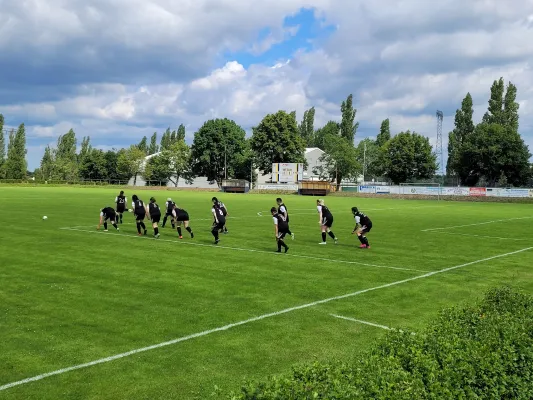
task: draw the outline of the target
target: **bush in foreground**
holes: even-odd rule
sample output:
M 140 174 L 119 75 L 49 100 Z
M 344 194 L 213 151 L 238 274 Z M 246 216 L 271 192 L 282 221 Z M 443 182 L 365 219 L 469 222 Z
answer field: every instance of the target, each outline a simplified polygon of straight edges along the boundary
M 533 399 L 533 297 L 507 288 L 490 290 L 479 304 L 463 308 L 446 309 L 422 332 L 415 334 L 409 332 L 391 331 L 366 354 L 351 362 L 315 363 L 311 365 L 295 367 L 289 375 L 269 378 L 266 382 L 246 384 L 239 393 L 233 393 L 226 397 L 234 400 L 299 399 L 410 399 Z

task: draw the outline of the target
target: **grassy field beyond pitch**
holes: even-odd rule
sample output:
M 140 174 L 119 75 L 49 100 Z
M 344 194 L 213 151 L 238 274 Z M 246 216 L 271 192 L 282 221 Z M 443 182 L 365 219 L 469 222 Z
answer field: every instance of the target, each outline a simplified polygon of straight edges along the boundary
M 219 246 L 212 245 L 210 207 L 213 193 L 146 191 L 136 193 L 146 202 L 154 195 L 162 206 L 168 195 L 189 212 L 196 237 L 191 240 L 186 232 L 182 241 L 169 226 L 161 230 L 161 239 L 137 236 L 132 214 L 126 215 L 120 232 L 96 232 L 100 207 L 113 204 L 116 190 L 72 188 L 0 188 L 0 203 L 3 207 L 0 271 L 0 399 L 204 399 L 210 397 L 216 385 L 224 390 L 238 390 L 244 379 L 262 379 L 268 375 L 286 372 L 296 363 L 333 358 L 348 359 L 355 356 L 386 331 L 362 322 L 420 330 L 443 307 L 474 301 L 488 288 L 505 283 L 533 292 L 533 209 L 531 205 L 488 203 L 467 203 L 326 197 L 335 219 L 333 230 L 341 241 L 322 246 L 314 197 L 285 196 L 295 237 L 288 254 L 276 254 L 273 224 L 268 211 L 275 203 L 276 195 L 216 195 L 229 206 L 228 235 L 223 235 Z M 358 241 L 351 233 L 354 223 L 349 209 L 355 205 L 370 216 L 375 225 L 369 237 L 372 249 L 358 250 Z M 124 355 L 114 360 L 105 358 L 181 338 L 171 344 Z M 93 365 L 45 377 L 39 375 L 100 360 Z M 332 315 L 356 319 L 363 323 L 337 318 Z M 438 274 L 429 273 L 457 266 Z M 134 193 L 127 190 L 128 202 Z

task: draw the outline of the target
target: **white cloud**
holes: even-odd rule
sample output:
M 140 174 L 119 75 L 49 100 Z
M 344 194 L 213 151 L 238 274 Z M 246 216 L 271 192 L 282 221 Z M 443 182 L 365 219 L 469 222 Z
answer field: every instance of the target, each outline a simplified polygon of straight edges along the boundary
M 0 61 L 0 73 L 8 61 L 31 51 L 33 73 L 43 66 L 57 65 L 57 73 L 63 73 L 68 90 L 58 98 L 33 100 L 32 94 L 40 90 L 54 91 L 58 86 L 43 86 L 47 76 L 27 75 L 21 61 L 19 77 L 11 67 L 5 79 L 5 85 L 19 84 L 14 90 L 24 100 L 9 103 L 10 96 L 0 97 L 0 109 L 12 124 L 31 119 L 37 121 L 28 127 L 29 137 L 55 137 L 73 127 L 79 136 L 90 135 L 101 147 L 139 141 L 142 136 L 184 123 L 188 129 L 188 138 L 207 118 L 224 117 L 234 119 L 247 129 L 258 123 L 265 114 L 279 109 L 296 110 L 300 118 L 307 107 L 316 106 L 316 127 L 340 116 L 339 103 L 350 93 L 354 94 L 362 135 L 375 136 L 382 119 L 390 118 L 393 132 L 410 129 L 428 135 L 435 143 L 436 109 L 445 110 L 444 135 L 453 128 L 453 114 L 468 90 L 472 94 L 475 104 L 475 118 L 480 119 L 486 108 L 491 83 L 501 76 L 518 86 L 522 132 L 529 144 L 533 144 L 533 46 L 528 38 L 533 37 L 533 3 L 529 0 L 514 0 L 511 8 L 507 3 L 493 0 L 444 0 L 437 5 L 417 0 L 393 1 L 300 0 L 252 2 L 244 0 L 206 0 L 173 2 L 169 0 L 98 1 L 90 2 L 52 0 L 45 2 L 10 2 L 0 17 L 0 48 L 6 61 Z M 296 49 L 290 60 L 281 59 L 269 64 L 249 64 L 238 59 L 220 63 L 218 68 L 209 68 L 227 51 L 246 51 L 257 55 L 301 32 L 301 25 L 283 27 L 283 19 L 302 7 L 315 7 L 316 15 L 325 18 L 323 24 L 337 26 L 329 40 L 315 41 L 315 48 L 308 52 Z M 257 42 L 258 33 L 269 28 L 271 34 Z M 41 147 L 37 146 L 28 155 L 35 158 Z

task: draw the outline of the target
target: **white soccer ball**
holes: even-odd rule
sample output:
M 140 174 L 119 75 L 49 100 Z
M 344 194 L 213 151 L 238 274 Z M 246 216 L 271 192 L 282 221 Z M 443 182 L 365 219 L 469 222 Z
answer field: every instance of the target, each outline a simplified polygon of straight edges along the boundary
M 43 216 L 42 219 L 45 220 L 47 219 L 47 216 Z

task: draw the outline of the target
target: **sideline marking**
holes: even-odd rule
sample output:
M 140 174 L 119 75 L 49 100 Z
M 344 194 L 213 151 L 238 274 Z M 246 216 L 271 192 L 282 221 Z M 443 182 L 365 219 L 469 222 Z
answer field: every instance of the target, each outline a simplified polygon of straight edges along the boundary
M 330 314 L 330 316 L 341 319 L 345 320 L 359 323 L 364 324 L 375 327 L 381 328 L 387 330 L 393 330 L 392 328 L 382 325 L 377 324 L 370 322 L 356 319 L 348 317 L 338 315 L 334 314 Z
M 467 234 L 462 233 L 446 232 L 434 232 L 432 233 L 442 234 L 463 236 L 470 237 L 484 238 L 491 239 L 505 240 L 518 241 L 533 241 L 532 239 L 528 239 L 512 238 L 505 237 L 489 236 L 485 235 Z
M 424 272 L 429 272 L 426 270 L 421 270 L 409 268 L 388 266 L 358 262 L 359 261 L 351 261 L 325 258 L 310 256 L 288 253 L 279 254 L 273 251 L 268 251 L 252 249 L 240 248 L 225 246 L 210 244 L 198 243 L 166 239 L 156 239 L 152 237 L 126 234 L 115 232 L 110 233 L 101 231 L 71 228 L 65 227 L 67 228 L 58 228 L 61 230 L 66 230 L 97 234 L 106 234 L 113 237 L 118 237 L 134 239 L 141 239 L 154 240 L 173 243 L 177 243 L 181 245 L 187 245 L 214 248 L 247 252 L 268 254 L 276 256 L 301 258 L 322 261 L 366 266 L 376 268 L 381 268 L 405 271 Z
M 453 226 L 445 227 L 433 228 L 421 230 L 423 232 L 433 231 L 438 230 L 443 230 L 456 228 L 463 227 L 475 226 L 489 224 L 499 222 L 503 222 L 515 220 L 531 219 L 533 216 L 529 216 L 527 217 L 523 217 L 504 219 L 495 220 L 478 223 L 469 224 Z
M 480 263 L 524 252 L 533 249 L 533 247 L 523 248 L 523 249 L 498 255 L 485 258 L 459 265 L 401 280 L 378 286 L 361 290 L 343 295 L 332 297 L 270 313 L 261 315 L 213 329 L 200 332 L 168 341 L 118 354 L 108 357 L 42 374 L 0 386 L 0 391 L 17 386 L 40 380 L 52 376 L 63 374 L 72 371 L 112 361 L 132 355 L 167 346 L 204 336 L 217 332 L 224 331 L 239 326 L 280 315 L 326 303 L 333 301 L 352 297 L 372 291 L 383 289 L 421 279 L 453 270 Z

